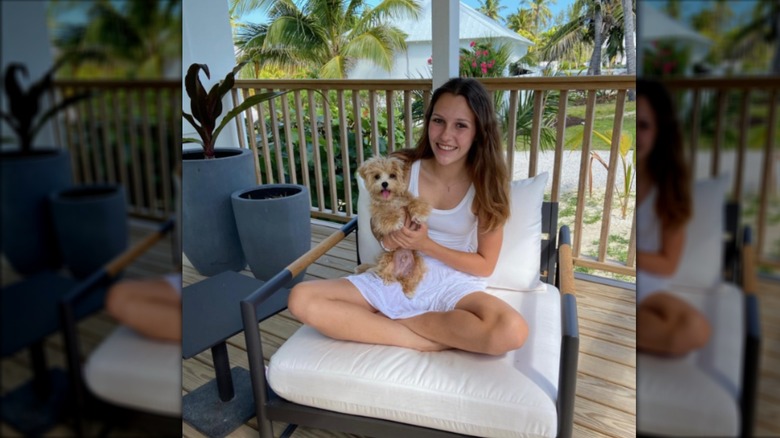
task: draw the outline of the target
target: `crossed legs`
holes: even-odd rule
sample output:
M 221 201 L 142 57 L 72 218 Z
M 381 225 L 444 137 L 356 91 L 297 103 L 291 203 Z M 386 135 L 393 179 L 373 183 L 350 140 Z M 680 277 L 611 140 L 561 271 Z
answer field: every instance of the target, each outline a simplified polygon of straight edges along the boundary
M 403 320 L 392 320 L 381 314 L 368 303 L 353 284 L 345 279 L 304 282 L 296 285 L 291 292 L 288 305 L 290 312 L 304 323 L 312 326 L 325 335 L 337 339 L 376 344 L 400 346 L 425 351 L 433 351 L 454 348 L 480 353 L 498 355 L 520 347 L 525 341 L 528 331 L 525 321 L 518 313 L 502 300 L 482 292 L 470 294 L 459 301 L 454 310 L 446 312 L 431 312 Z
M 649 353 L 668 356 L 681 356 L 706 345 L 711 335 L 711 326 L 701 313 L 686 302 L 666 292 L 659 292 L 651 295 L 640 302 L 637 311 L 637 349 Z
M 181 295 L 166 279 L 161 279 L 133 280 L 127 280 L 118 283 L 111 288 L 106 298 L 106 311 L 121 323 L 148 337 L 170 341 L 181 341 Z

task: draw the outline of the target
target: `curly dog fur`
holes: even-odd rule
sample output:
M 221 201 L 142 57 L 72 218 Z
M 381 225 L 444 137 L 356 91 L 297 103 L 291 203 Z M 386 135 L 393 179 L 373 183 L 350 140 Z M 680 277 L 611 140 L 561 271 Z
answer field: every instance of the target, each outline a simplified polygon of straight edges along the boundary
M 405 179 L 405 162 L 398 158 L 377 156 L 365 161 L 358 170 L 371 196 L 370 210 L 372 232 L 380 240 L 387 235 L 404 227 L 407 216 L 417 225 L 427 221 L 431 208 L 428 204 L 414 197 L 408 190 Z M 426 271 L 423 259 L 418 252 L 407 249 L 399 249 L 381 254 L 378 258 L 376 267 L 372 268 L 387 284 L 395 281 L 399 282 L 406 297 L 412 298 Z M 359 270 L 368 270 L 363 267 Z

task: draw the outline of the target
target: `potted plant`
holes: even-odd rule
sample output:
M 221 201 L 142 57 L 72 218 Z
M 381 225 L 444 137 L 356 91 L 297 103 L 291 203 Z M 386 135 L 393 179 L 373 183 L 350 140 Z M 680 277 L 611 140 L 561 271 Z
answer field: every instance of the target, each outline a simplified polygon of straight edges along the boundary
M 254 158 L 248 149 L 232 148 L 215 148 L 216 141 L 223 128 L 234 118 L 251 106 L 284 94 L 287 92 L 269 92 L 248 97 L 242 103 L 226 113 L 217 124 L 223 110 L 222 98 L 233 88 L 236 74 L 243 64 L 234 67 L 220 83 L 216 84 L 207 92 L 199 77 L 201 69 L 209 79 L 210 73 L 207 65 L 194 63 L 188 69 L 185 79 L 185 88 L 191 103 L 191 114 L 183 111 L 183 117 L 195 128 L 200 138 L 183 138 L 183 143 L 199 143 L 203 150 L 182 151 L 182 237 L 183 251 L 197 271 L 203 275 L 210 276 L 229 270 L 239 271 L 247 265 L 240 243 L 230 199 L 231 194 L 238 189 L 250 187 L 256 184 L 254 173 Z
M 311 248 L 311 225 L 310 221 L 311 203 L 309 191 L 305 186 L 292 184 L 268 184 L 245 189 L 240 189 L 231 194 L 231 199 L 237 228 L 245 257 L 254 276 L 261 280 L 268 280 Z M 285 286 L 290 287 L 303 280 L 305 269 Z
M 84 278 L 124 251 L 128 243 L 127 207 L 124 190 L 120 184 L 90 184 L 76 186 L 54 192 L 49 195 L 57 238 L 66 265 L 74 278 Z
M 61 264 L 61 258 L 57 246 L 48 203 L 48 194 L 70 186 L 72 182 L 70 157 L 67 150 L 54 147 L 33 148 L 33 142 L 45 124 L 61 110 L 91 95 L 84 93 L 70 96 L 43 112 L 42 98 L 52 87 L 53 73 L 65 62 L 61 60 L 25 91 L 20 84 L 18 73 L 28 76 L 27 67 L 18 63 L 10 63 L 4 74 L 3 81 L 8 104 L 8 111 L 1 111 L 0 115 L 17 136 L 18 148 L 0 153 L 0 214 L 2 251 L 16 272 L 27 275 L 47 269 L 57 269 Z M 4 144 L 12 139 L 3 137 Z

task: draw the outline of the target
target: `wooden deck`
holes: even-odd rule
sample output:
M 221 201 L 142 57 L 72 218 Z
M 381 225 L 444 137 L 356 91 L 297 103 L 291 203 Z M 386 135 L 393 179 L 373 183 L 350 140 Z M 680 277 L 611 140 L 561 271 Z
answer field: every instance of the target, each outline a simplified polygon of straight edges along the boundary
M 171 240 L 168 236 L 141 256 L 124 271 L 124 278 L 148 278 L 164 275 L 174 270 Z M 83 350 L 83 357 L 87 356 L 116 326 L 115 320 L 103 312 L 98 313 L 81 321 L 78 326 L 78 330 Z M 26 350 L 0 361 L 2 368 L 2 377 L 0 387 L 3 395 L 28 381 L 32 376 L 29 354 Z M 47 362 L 50 368 L 66 369 L 65 355 L 63 346 L 64 342 L 61 334 L 54 334 L 45 341 Z M 158 228 L 159 223 L 151 221 L 130 219 L 129 245 L 133 245 Z M 74 436 L 73 430 L 62 423 L 43 435 L 49 437 L 65 437 Z M 10 267 L 4 257 L 2 263 L 2 281 L 4 285 L 16 281 L 19 277 Z M 0 437 L 20 437 L 20 434 L 5 423 L 0 423 Z M 135 437 L 140 436 L 136 430 L 113 430 L 111 437 Z M 85 436 L 98 436 L 100 424 L 87 423 L 85 431 Z
M 635 304 L 633 291 L 617 287 L 612 287 L 577 279 L 577 293 L 581 340 L 574 430 L 577 437 L 605 436 L 620 437 L 634 436 L 635 427 Z M 350 236 L 308 269 L 306 275 L 307 279 L 340 277 L 352 272 L 356 263 L 354 234 Z M 263 349 L 267 361 L 284 341 L 296 331 L 300 324 L 289 312 L 285 311 L 260 324 L 264 342 Z M 215 377 L 209 351 L 183 362 L 183 394 L 193 390 Z M 228 350 L 232 366 L 249 367 L 242 333 L 228 340 Z M 314 429 L 300 428 L 295 431 L 295 437 L 341 437 L 349 435 Z M 229 436 L 234 437 L 257 437 L 256 420 L 252 419 Z M 318 243 L 334 230 L 318 221 L 312 228 L 312 244 Z M 185 286 L 203 279 L 185 260 L 183 274 Z M 188 424 L 183 422 L 183 433 L 185 437 L 199 438 L 204 436 Z M 274 432 L 279 435 L 283 429 L 282 424 L 274 426 Z M 251 272 L 245 270 L 244 275 L 252 276 Z

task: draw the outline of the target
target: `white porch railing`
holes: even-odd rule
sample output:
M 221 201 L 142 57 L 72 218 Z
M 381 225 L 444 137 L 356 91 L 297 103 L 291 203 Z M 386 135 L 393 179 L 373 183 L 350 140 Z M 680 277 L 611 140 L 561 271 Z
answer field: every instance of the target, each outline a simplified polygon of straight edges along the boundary
M 730 198 L 742 205 L 742 222 L 751 224 L 755 231 L 754 241 L 758 264 L 767 269 L 780 269 L 780 185 L 777 178 L 779 161 L 780 135 L 778 115 L 778 106 L 780 102 L 780 77 L 743 77 L 739 78 L 706 78 L 666 80 L 665 85 L 675 94 L 685 125 L 687 151 L 693 174 L 699 177 L 726 175 L 731 176 Z
M 93 95 L 71 107 L 61 115 L 54 125 L 57 143 L 71 152 L 74 181 L 79 184 L 100 183 L 119 183 L 125 187 L 130 215 L 163 220 L 174 211 L 174 192 L 171 175 L 181 158 L 181 81 L 159 80 L 133 81 L 97 80 L 60 80 L 55 82 L 54 100 L 58 101 L 69 95 L 89 91 Z

